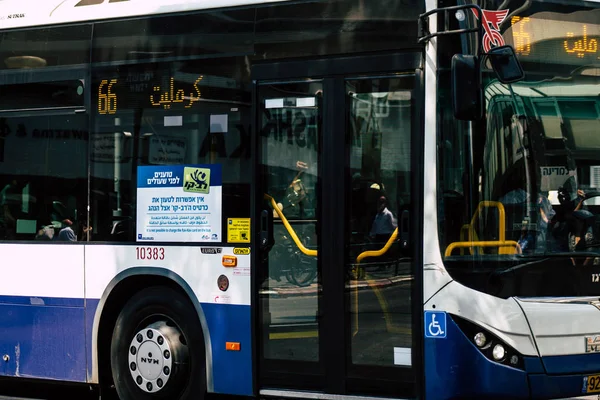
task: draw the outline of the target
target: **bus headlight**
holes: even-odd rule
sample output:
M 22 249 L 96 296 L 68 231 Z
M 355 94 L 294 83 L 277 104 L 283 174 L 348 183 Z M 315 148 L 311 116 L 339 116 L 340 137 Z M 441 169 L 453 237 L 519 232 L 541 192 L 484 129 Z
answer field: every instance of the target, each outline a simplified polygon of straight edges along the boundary
M 487 339 L 484 333 L 483 332 L 479 332 L 475 335 L 474 340 L 475 344 L 480 348 L 484 347 L 486 345 L 487 341 Z
M 524 370 L 524 360 L 517 350 L 499 338 L 498 336 L 484 328 L 470 321 L 456 315 L 450 314 L 450 316 L 469 341 L 469 343 L 490 361 L 522 370 Z
M 499 361 L 503 359 L 506 353 L 506 352 L 503 345 L 501 344 L 496 344 L 493 349 L 493 356 L 495 360 Z

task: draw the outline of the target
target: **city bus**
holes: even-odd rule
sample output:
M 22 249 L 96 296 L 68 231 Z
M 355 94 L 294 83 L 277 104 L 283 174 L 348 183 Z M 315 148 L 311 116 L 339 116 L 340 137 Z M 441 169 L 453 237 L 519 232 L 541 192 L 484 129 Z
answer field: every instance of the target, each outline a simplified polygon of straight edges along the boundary
M 600 2 L 577 0 L 154 0 L 1 0 L 0 17 L 0 377 L 19 383 L 38 382 L 92 386 L 106 399 L 201 399 L 210 394 L 268 398 L 502 399 L 555 398 L 600 392 L 600 226 L 597 220 L 600 179 L 600 66 Z

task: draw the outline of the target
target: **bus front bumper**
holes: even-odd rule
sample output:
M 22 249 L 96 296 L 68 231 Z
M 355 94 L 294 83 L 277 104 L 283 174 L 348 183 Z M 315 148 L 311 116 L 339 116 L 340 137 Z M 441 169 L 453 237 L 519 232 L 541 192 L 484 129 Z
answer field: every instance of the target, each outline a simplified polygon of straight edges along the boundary
M 587 384 L 593 378 L 595 384 L 597 375 L 597 389 L 600 394 L 600 354 L 545 357 L 543 361 L 538 357 L 523 357 L 522 368 L 516 368 L 493 361 L 486 357 L 463 332 L 448 314 L 445 338 L 424 338 L 425 372 L 425 400 L 475 399 L 559 399 L 594 394 L 588 390 L 596 388 Z

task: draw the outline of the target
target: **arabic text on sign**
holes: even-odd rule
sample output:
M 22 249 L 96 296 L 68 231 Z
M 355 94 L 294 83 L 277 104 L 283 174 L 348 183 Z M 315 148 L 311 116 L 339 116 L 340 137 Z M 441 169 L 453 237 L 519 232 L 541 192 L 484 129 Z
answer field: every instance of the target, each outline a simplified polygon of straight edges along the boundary
M 185 104 L 185 108 L 190 108 L 193 104 L 195 102 L 199 101 L 201 94 L 198 85 L 203 78 L 201 75 L 193 84 L 196 94 L 190 92 L 187 97 L 183 89 L 179 89 L 175 92 L 174 83 L 174 78 L 170 77 L 169 89 L 161 93 L 158 101 L 154 93 L 150 97 L 151 106 L 161 106 L 165 109 L 170 109 L 172 104 L 177 103 L 183 103 L 189 100 L 189 104 Z M 162 91 L 161 86 L 154 86 L 152 91 L 159 93 Z
M 596 54 L 598 50 L 598 39 L 589 39 L 587 35 L 587 25 L 583 25 L 583 37 L 579 40 L 574 41 L 566 40 L 564 42 L 564 48 L 567 53 L 572 54 L 576 54 L 578 58 L 582 58 L 588 53 Z M 574 33 L 569 31 L 567 34 L 567 38 L 574 38 Z
M 528 17 L 512 16 L 511 21 L 512 33 L 513 41 L 516 53 L 520 56 L 528 56 L 531 54 L 533 43 L 540 43 L 545 39 L 551 39 L 560 38 L 564 52 L 568 55 L 573 55 L 579 58 L 583 58 L 587 55 L 594 54 L 598 54 L 598 42 L 597 33 L 598 27 L 595 25 L 590 26 L 586 24 L 577 24 L 577 29 L 566 28 L 572 30 L 566 32 L 562 35 L 555 33 L 552 27 L 544 29 L 541 20 Z M 574 32 L 579 28 L 580 32 Z M 547 21 L 550 24 L 554 21 Z

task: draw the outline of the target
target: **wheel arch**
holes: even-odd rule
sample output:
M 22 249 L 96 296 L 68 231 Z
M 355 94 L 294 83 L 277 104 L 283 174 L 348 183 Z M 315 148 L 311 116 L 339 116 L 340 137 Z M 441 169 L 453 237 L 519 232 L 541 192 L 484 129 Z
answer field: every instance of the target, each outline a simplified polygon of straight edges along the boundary
M 132 267 L 121 272 L 112 279 L 105 289 L 96 309 L 92 326 L 91 351 L 92 361 L 90 382 L 98 384 L 102 373 L 101 359 L 106 357 L 110 360 L 110 355 L 104 357 L 99 353 L 99 349 L 106 345 L 110 346 L 110 337 L 119 312 L 133 292 L 149 286 L 162 285 L 171 287 L 185 295 L 193 306 L 198 316 L 198 320 L 201 326 L 204 338 L 206 363 L 206 376 L 207 392 L 214 392 L 212 353 L 211 340 L 206 318 L 200 302 L 192 289 L 182 277 L 173 271 L 164 268 L 150 267 Z

